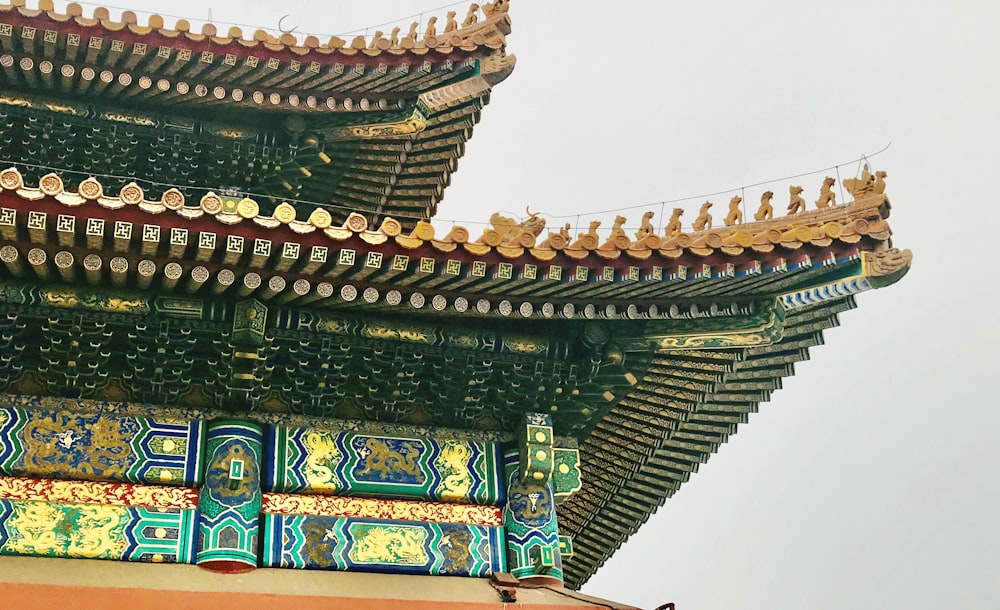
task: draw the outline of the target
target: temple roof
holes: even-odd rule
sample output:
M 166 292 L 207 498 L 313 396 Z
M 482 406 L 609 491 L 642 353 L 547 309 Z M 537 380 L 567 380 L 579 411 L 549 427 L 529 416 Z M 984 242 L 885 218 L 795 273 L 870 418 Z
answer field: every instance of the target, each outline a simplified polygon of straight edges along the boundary
M 645 222 L 632 239 L 621 220 L 607 232 L 594 228 L 573 238 L 563 229 L 547 233 L 537 214 L 521 222 L 497 214 L 479 235 L 457 225 L 441 236 L 425 221 L 407 231 L 391 217 L 374 227 L 358 213 L 337 224 L 323 209 L 286 204 L 266 214 L 254 200 L 208 193 L 195 203 L 176 190 L 150 199 L 138 184 L 128 184 L 116 194 L 105 193 L 102 181 L 89 178 L 69 187 L 54 173 L 32 186 L 16 168 L 0 171 L 1 305 L 5 313 L 0 380 L 7 393 L 64 396 L 137 405 L 186 404 L 208 417 L 233 412 L 264 421 L 297 417 L 382 422 L 505 436 L 526 411 L 552 411 L 561 444 L 579 447 L 587 486 L 558 508 L 562 531 L 574 537 L 576 553 L 564 563 L 568 584 L 581 585 L 771 394 L 853 303 L 854 294 L 896 282 L 909 268 L 911 254 L 891 248 L 883 173 L 845 184 L 855 200 L 775 217 L 743 223 L 731 216 L 718 228 L 703 216 L 690 228 L 673 221 L 662 231 Z M 246 326 L 250 309 L 267 321 L 255 331 Z
M 79 5 L 70 4 L 65 15 L 55 12 L 50 1 L 42 0 L 38 10 L 16 4 L 0 6 L 0 134 L 5 158 L 37 180 L 52 167 L 102 177 L 116 191 L 133 179 L 158 196 L 173 186 L 199 198 L 209 189 L 255 195 L 267 211 L 285 199 L 314 202 L 342 221 L 350 211 L 367 212 L 373 220 L 394 213 L 406 227 L 432 215 L 493 86 L 511 73 L 515 60 L 503 50 L 511 24 L 503 1 L 470 10 L 464 23 L 442 26 L 442 32 L 375 34 L 370 41 L 360 36 L 349 42 L 333 37 L 321 43 L 315 36 L 271 35 L 261 30 L 248 39 L 235 27 L 222 37 L 211 23 L 195 34 L 184 19 L 168 30 L 155 14 L 142 26 L 129 11 L 116 23 L 103 7 L 85 17 Z
M 0 347 L 0 390 L 29 403 L 70 398 L 90 408 L 155 412 L 186 404 L 184 415 L 213 417 L 233 414 L 262 421 L 357 422 L 406 425 L 435 434 L 469 434 L 505 440 L 526 412 L 552 412 L 559 444 L 579 447 L 586 486 L 558 508 L 562 532 L 574 538 L 575 553 L 564 565 L 568 585 L 581 585 L 760 406 L 854 303 L 852 295 L 891 284 L 907 273 L 912 255 L 892 248 L 884 172 L 844 182 L 853 200 L 837 205 L 828 177 L 815 208 L 808 211 L 799 186 L 790 186 L 790 214 L 775 218 L 766 192 L 752 222 L 735 196 L 722 226 L 713 226 L 707 201 L 692 225 L 682 225 L 680 208 L 656 227 L 650 211 L 633 233 L 620 216 L 609 230 L 546 227 L 543 217 L 529 212 L 524 220 L 494 214 L 484 230 L 454 225 L 443 231 L 428 222 L 493 86 L 509 74 L 515 62 L 503 49 L 510 24 L 504 1 L 469 11 L 476 20 L 446 33 L 347 41 L 206 30 L 194 34 L 183 21 L 170 30 L 155 16 L 142 26 L 128 12 L 115 24 L 101 8 L 88 18 L 73 4 L 61 16 L 44 0 L 40 10 L 0 6 L 0 164 Z

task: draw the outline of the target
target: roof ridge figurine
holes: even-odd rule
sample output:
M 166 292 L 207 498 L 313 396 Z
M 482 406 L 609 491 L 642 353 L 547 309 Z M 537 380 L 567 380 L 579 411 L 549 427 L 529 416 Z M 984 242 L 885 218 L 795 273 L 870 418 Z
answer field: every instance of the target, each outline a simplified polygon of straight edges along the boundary
M 710 230 L 712 227 L 712 217 L 708 210 L 713 205 L 710 201 L 706 201 L 701 206 L 699 213 L 692 226 L 695 231 Z
M 743 224 L 743 216 L 740 207 L 743 199 L 739 196 L 734 196 L 729 203 L 729 211 L 724 220 L 725 226 L 730 227 L 739 224 Z
M 836 204 L 836 196 L 832 188 L 836 182 L 834 178 L 827 176 L 824 180 L 820 190 L 820 194 L 819 199 L 815 202 L 816 208 L 823 209 Z
M 770 220 L 773 216 L 773 208 L 771 204 L 771 200 L 775 194 L 772 191 L 768 190 L 761 195 L 760 204 L 754 215 L 754 219 L 757 221 L 761 221 Z
M 793 215 L 801 212 L 806 209 L 806 205 L 805 200 L 800 196 L 803 191 L 803 187 L 795 185 L 789 186 L 790 201 L 787 208 L 788 212 L 788 215 Z

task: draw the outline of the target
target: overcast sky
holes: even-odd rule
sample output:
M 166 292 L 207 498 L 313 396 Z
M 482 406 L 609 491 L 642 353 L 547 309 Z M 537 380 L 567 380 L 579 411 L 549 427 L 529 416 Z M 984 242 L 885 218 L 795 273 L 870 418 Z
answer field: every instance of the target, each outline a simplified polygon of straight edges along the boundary
M 509 51 L 518 56 L 517 69 L 497 87 L 438 212 L 441 218 L 483 222 L 495 210 L 573 214 L 664 201 L 833 166 L 894 143 L 872 165 L 887 172 L 895 245 L 915 251 L 913 270 L 898 285 L 858 297 L 859 309 L 846 314 L 772 400 L 695 475 L 584 588 L 585 592 L 650 608 L 675 600 L 680 610 L 923 609 L 1000 607 L 1000 525 L 1000 441 L 996 388 L 998 339 L 996 254 L 1000 189 L 996 185 L 1000 84 L 998 77 L 1000 4 L 989 0 L 944 2 L 865 1 L 571 2 L 512 0 Z M 132 8 L 202 18 L 274 27 L 286 12 L 285 26 L 322 34 L 341 33 L 435 8 L 439 2 L 363 1 L 115 0 Z M 796 180 L 813 199 L 824 174 Z M 782 198 L 789 181 L 767 186 Z M 747 202 L 756 201 L 762 188 L 747 190 Z M 689 221 L 700 201 L 687 202 Z M 858 168 L 841 168 L 843 178 Z

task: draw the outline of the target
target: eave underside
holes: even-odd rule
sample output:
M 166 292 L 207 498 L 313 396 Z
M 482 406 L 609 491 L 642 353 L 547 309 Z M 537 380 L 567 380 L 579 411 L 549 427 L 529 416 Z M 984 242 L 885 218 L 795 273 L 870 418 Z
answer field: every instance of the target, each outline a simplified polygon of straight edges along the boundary
M 739 349 L 651 354 L 640 362 L 628 362 L 629 369 L 647 371 L 635 388 L 608 414 L 581 446 L 581 470 L 588 485 L 558 508 L 560 531 L 573 537 L 575 555 L 564 563 L 567 586 L 579 587 L 587 581 L 627 539 L 715 453 L 781 384 L 781 378 L 794 374 L 794 363 L 809 359 L 809 348 L 823 343 L 822 331 L 838 325 L 838 314 L 855 306 L 851 297 L 801 309 L 787 315 L 783 340 L 772 345 Z

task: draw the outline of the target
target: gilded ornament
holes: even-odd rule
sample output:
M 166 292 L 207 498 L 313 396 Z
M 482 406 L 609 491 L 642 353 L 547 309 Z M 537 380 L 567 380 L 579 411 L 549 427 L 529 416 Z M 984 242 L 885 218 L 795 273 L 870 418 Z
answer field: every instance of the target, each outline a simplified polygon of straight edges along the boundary
M 184 195 L 177 188 L 171 188 L 163 193 L 161 197 L 161 203 L 167 208 L 175 211 L 183 208 L 185 201 Z
M 245 219 L 251 219 L 256 217 L 259 213 L 259 205 L 254 200 L 247 198 L 242 198 L 236 205 L 236 213 L 241 217 Z
M 417 222 L 411 234 L 411 236 L 424 241 L 429 241 L 435 238 L 435 227 L 430 223 L 422 220 Z
M 352 561 L 359 564 L 394 565 L 425 565 L 430 559 L 424 547 L 428 531 L 422 527 L 399 525 L 378 525 L 363 523 L 352 523 L 349 527 L 353 539 L 349 556 Z
M 77 190 L 79 195 L 88 200 L 95 200 L 103 196 L 103 187 L 97 179 L 93 177 L 90 177 L 81 182 Z
M 742 347 L 769 345 L 781 339 L 784 327 L 784 318 L 779 307 L 770 306 L 764 315 L 751 318 L 756 324 L 748 328 L 728 328 L 715 331 L 683 332 L 666 336 L 655 337 L 655 348 L 666 350 L 683 349 Z M 703 329 L 708 321 L 704 321 L 698 326 Z
M 138 125 L 148 127 L 152 127 L 156 125 L 156 121 L 150 117 L 135 115 L 131 115 L 118 112 L 105 112 L 100 115 L 102 119 L 110 121 Z
M 51 196 L 55 196 L 61 194 L 64 189 L 63 181 L 56 173 L 48 173 L 39 180 L 39 189 L 44 195 Z
M 836 222 L 828 222 L 821 226 L 819 230 L 824 235 L 835 240 L 843 235 L 843 226 Z
M 463 500 L 467 498 L 474 482 L 469 467 L 469 462 L 473 457 L 473 452 L 467 444 L 450 441 L 445 441 L 441 446 L 439 453 L 433 464 L 441 474 L 442 480 L 438 490 L 439 497 L 444 500 L 449 501 Z
M 421 468 L 420 460 L 425 449 L 422 442 L 415 440 L 373 437 L 357 436 L 352 439 L 351 445 L 359 457 L 358 462 L 351 474 L 361 481 L 393 482 L 411 485 L 423 484 L 427 476 Z
M 274 218 L 280 222 L 287 224 L 295 220 L 295 208 L 289 202 L 282 201 L 274 210 Z
M 122 188 L 119 195 L 119 199 L 125 203 L 131 205 L 136 205 L 144 201 L 144 193 L 142 188 L 134 182 L 131 182 Z
M 386 217 L 382 219 L 382 224 L 379 228 L 379 232 L 390 237 L 395 237 L 403 232 L 403 226 L 397 219 L 386 216 Z
M 308 218 L 308 223 L 320 229 L 325 229 L 330 227 L 332 223 L 332 217 L 329 212 L 321 208 L 315 208 Z
M 132 419 L 118 419 L 105 416 L 91 416 L 75 415 L 65 411 L 48 413 L 34 412 L 26 423 L 22 432 L 25 449 L 24 463 L 28 472 L 41 474 L 45 476 L 61 476 L 84 479 L 107 478 L 113 479 L 122 477 L 137 458 L 128 442 L 138 430 L 138 424 Z
M 7 190 L 15 190 L 23 188 L 23 178 L 19 171 L 15 168 L 8 168 L 0 172 L 0 188 Z
M 401 137 L 413 135 L 421 132 L 426 128 L 427 120 L 421 112 L 415 109 L 409 117 L 401 121 L 350 126 L 339 128 L 330 132 L 330 136 L 336 138 L 353 138 L 368 139 Z
M 34 108 L 36 105 L 26 98 L 5 95 L 0 97 L 0 104 L 8 106 L 30 108 Z
M 548 347 L 546 343 L 534 337 L 526 335 L 514 335 L 504 337 L 503 342 L 503 346 L 509 351 L 521 354 L 530 355 L 537 355 L 545 353 Z
M 200 206 L 204 212 L 211 215 L 215 215 L 222 211 L 223 207 L 223 202 L 222 198 L 212 192 L 211 192 L 201 197 Z
M 128 522 L 128 511 L 127 507 L 90 504 L 54 504 L 28 501 L 12 503 L 12 514 L 4 523 L 9 536 L 1 549 L 6 553 L 14 554 L 102 559 L 120 559 L 129 546 L 124 530 Z
M 356 233 L 359 233 L 368 229 L 368 221 L 364 216 L 352 212 L 346 220 L 344 227 Z
M 340 461 L 342 454 L 335 441 L 334 434 L 328 431 L 315 431 L 305 435 L 304 444 L 307 455 L 303 473 L 310 489 L 331 492 L 339 491 L 338 479 L 335 473 Z

